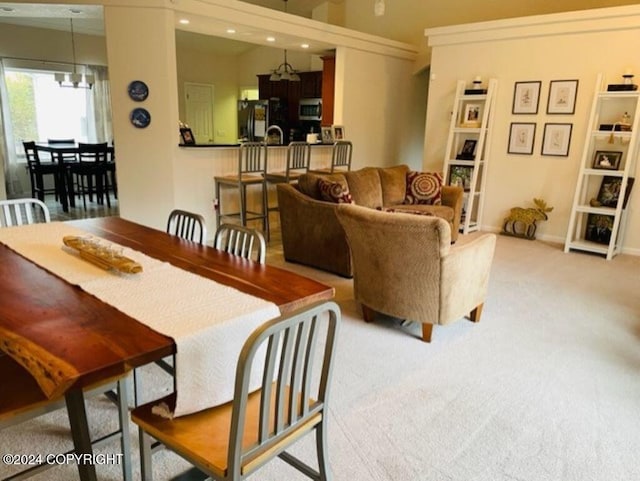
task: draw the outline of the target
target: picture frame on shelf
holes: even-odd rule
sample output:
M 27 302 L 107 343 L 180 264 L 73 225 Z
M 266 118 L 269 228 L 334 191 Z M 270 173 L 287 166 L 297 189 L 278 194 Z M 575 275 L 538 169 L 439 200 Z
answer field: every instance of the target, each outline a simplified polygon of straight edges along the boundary
M 614 215 L 593 214 L 589 214 L 587 218 L 587 224 L 585 234 L 585 240 L 602 244 L 610 244 L 614 221 Z
M 467 127 L 476 128 L 481 126 L 482 108 L 482 104 L 471 103 L 467 103 L 465 106 L 464 112 L 461 124 L 463 127 Z
M 507 153 L 513 154 L 532 155 L 533 151 L 536 127 L 536 123 L 523 123 L 515 122 L 510 124 L 510 129 Z
M 618 170 L 619 168 L 623 152 L 619 151 L 596 151 L 594 156 L 592 168 L 595 169 Z
M 449 172 L 448 185 L 454 186 L 458 186 L 463 188 L 465 192 L 469 192 L 471 185 L 471 181 L 473 173 L 473 166 L 451 166 Z
M 327 144 L 332 144 L 334 141 L 333 130 L 331 126 L 321 126 L 321 139 L 322 143 Z
M 334 141 L 342 140 L 346 139 L 345 135 L 344 126 L 342 125 L 333 125 L 332 127 L 333 133 L 333 137 Z
M 477 143 L 477 140 L 473 139 L 465 139 L 461 151 L 456 155 L 456 159 L 461 160 L 475 160 L 475 151 Z
M 551 156 L 568 156 L 569 153 L 572 129 L 573 124 L 569 123 L 546 123 L 544 127 L 543 139 L 541 153 L 542 155 Z
M 622 177 L 616 176 L 604 176 L 598 193 L 597 200 L 600 206 L 617 208 L 622 184 Z M 623 202 L 623 209 L 626 207 L 632 188 L 635 179 L 631 177 L 627 179 L 627 185 Z
M 547 109 L 547 114 L 574 114 L 576 102 L 578 86 L 579 81 L 575 79 L 573 80 L 556 80 L 550 81 Z
M 523 81 L 519 82 L 515 82 L 512 110 L 512 114 L 537 114 L 538 112 L 541 86 L 542 81 Z
M 185 145 L 195 145 L 196 141 L 191 128 L 187 127 L 184 127 L 180 128 L 180 134 L 182 139 L 182 143 Z

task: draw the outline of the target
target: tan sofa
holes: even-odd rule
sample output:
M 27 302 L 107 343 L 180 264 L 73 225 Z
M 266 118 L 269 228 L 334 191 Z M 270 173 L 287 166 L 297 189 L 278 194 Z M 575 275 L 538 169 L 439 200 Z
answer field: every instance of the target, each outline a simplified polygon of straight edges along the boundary
M 378 168 L 370 167 L 355 171 L 325 175 L 310 173 L 301 176 L 297 184 L 278 184 L 277 188 L 284 256 L 287 261 L 295 262 L 325 270 L 346 277 L 353 277 L 351 257 L 344 231 L 336 216 L 338 204 L 322 200 L 317 181 L 321 178 L 340 183 L 348 188 L 355 204 L 372 209 L 391 208 L 395 211 L 403 210 L 429 213 L 446 220 L 451 228 L 451 241 L 456 241 L 460 221 L 463 198 L 463 189 L 459 187 L 447 186 L 442 187 L 442 205 L 405 205 L 406 179 L 409 168 L 406 164 L 387 168 Z M 395 213 L 384 213 L 391 216 Z
M 344 228 L 352 252 L 354 269 L 354 298 L 361 305 L 365 321 L 372 322 L 377 312 L 394 317 L 422 323 L 422 337 L 425 342 L 430 342 L 433 325 L 444 325 L 466 316 L 475 322 L 479 321 L 487 291 L 489 276 L 495 248 L 496 236 L 492 234 L 483 234 L 455 245 L 450 244 L 450 225 L 439 218 L 402 214 L 388 215 L 382 212 L 353 205 L 341 204 L 337 209 L 337 217 Z

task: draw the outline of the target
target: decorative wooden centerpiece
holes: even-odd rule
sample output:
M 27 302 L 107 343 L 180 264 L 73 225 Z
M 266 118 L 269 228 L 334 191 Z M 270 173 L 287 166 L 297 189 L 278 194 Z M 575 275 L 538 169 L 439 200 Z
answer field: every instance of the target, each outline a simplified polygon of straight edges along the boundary
M 548 220 L 547 213 L 552 211 L 554 207 L 548 207 L 545 201 L 541 199 L 534 199 L 535 208 L 527 208 L 515 207 L 510 210 L 509 216 L 504 219 L 503 229 L 502 234 L 534 240 L 537 227 L 536 221 L 541 220 Z
M 142 272 L 143 269 L 141 265 L 135 261 L 122 255 L 119 251 L 111 247 L 103 245 L 99 241 L 89 238 L 81 236 L 63 236 L 63 243 L 67 246 L 77 251 L 82 258 L 93 264 L 106 270 L 114 270 L 125 273 L 132 274 Z

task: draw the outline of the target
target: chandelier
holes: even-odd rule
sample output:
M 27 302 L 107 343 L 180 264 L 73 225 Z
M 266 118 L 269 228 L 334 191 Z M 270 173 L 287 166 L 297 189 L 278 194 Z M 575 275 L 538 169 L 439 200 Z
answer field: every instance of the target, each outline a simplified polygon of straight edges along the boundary
M 277 69 L 273 70 L 269 80 L 272 81 L 288 80 L 291 81 L 301 81 L 300 77 L 295 69 L 288 63 L 287 58 L 287 51 L 285 48 L 284 53 L 284 62 L 279 65 Z M 284 12 L 287 13 L 287 0 L 283 0 L 284 2 Z
M 75 43 L 75 39 L 73 25 L 73 19 L 70 17 L 70 24 L 71 40 L 73 60 L 73 73 L 55 73 L 54 76 L 55 81 L 59 83 L 60 87 L 67 87 L 91 89 L 95 81 L 94 76 L 89 74 L 85 74 L 77 73 L 77 69 Z

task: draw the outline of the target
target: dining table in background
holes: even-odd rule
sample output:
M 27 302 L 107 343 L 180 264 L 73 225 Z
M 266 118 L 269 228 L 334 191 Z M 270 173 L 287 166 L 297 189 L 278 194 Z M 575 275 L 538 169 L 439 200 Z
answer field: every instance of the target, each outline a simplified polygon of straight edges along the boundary
M 73 154 L 77 157 L 80 152 L 80 148 L 79 143 L 72 143 L 58 142 L 54 143 L 44 142 L 35 142 L 35 148 L 40 152 L 46 152 L 50 154 L 52 158 L 57 164 L 59 168 L 58 180 L 59 198 L 63 211 L 68 212 L 70 207 L 75 207 L 75 193 L 73 183 L 67 170 L 69 161 L 63 156 Z M 114 154 L 114 146 L 107 146 L 107 153 L 113 158 Z
M 174 354 L 177 347 L 173 339 L 157 332 L 21 256 L 0 243 L 0 278 L 3 288 L 0 292 L 0 349 L 10 354 L 18 352 L 32 360 L 30 372 L 36 380 L 49 374 L 36 367 L 52 365 L 63 367 L 54 378 L 50 396 L 65 394 L 68 406 L 82 406 L 79 412 L 69 412 L 70 417 L 81 420 L 72 436 L 78 453 L 92 453 L 92 444 L 75 440 L 89 440 L 82 388 Z M 116 217 L 73 220 L 65 223 L 99 238 L 133 249 L 182 269 L 276 304 L 283 315 L 316 302 L 333 298 L 334 288 L 278 267 L 255 263 L 210 247 L 190 242 L 157 230 Z M 95 465 L 78 465 L 82 481 L 96 481 Z

